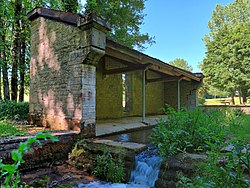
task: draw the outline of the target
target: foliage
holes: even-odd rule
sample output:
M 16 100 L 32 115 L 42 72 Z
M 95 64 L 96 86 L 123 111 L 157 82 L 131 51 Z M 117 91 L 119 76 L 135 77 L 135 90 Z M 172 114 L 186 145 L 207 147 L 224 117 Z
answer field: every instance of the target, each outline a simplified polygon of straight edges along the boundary
M 206 113 L 198 109 L 190 111 L 183 109 L 179 112 L 168 106 L 167 107 L 166 115 L 167 113 L 168 118 L 160 120 L 157 125 L 153 130 L 153 134 L 152 137 L 154 145 L 158 148 L 160 153 L 164 156 L 167 156 L 175 154 L 178 152 L 182 152 L 184 151 L 191 152 L 196 150 L 200 150 L 204 151 L 211 149 L 208 143 L 219 144 L 223 141 L 225 132 L 224 128 L 227 123 L 229 123 L 226 113 L 218 110 L 212 110 Z
M 6 101 L 0 101 L 0 120 L 6 119 L 11 120 L 23 120 L 27 119 L 27 117 L 29 110 L 29 104 L 28 102 L 24 102 Z
M 231 101 L 231 98 L 214 98 L 212 99 L 205 99 L 205 105 L 224 105 L 226 104 L 222 102 L 225 101 Z M 240 101 L 239 98 L 235 98 L 235 105 L 240 105 Z M 249 102 L 250 102 L 250 100 L 247 104 L 249 104 L 250 104 Z
M 10 100 L 10 93 L 11 95 L 11 100 L 20 101 L 24 101 L 24 92 L 28 93 L 29 82 L 30 42 L 30 22 L 27 17 L 27 13 L 36 7 L 42 7 L 71 12 L 80 13 L 83 6 L 82 1 L 74 0 L 63 0 L 59 1 L 53 0 L 41 0 L 37 1 L 31 0 L 1 0 L 0 3 L 0 78 L 0 85 L 2 84 L 3 88 L 4 100 Z M 140 31 L 140 27 L 143 23 L 144 14 L 143 13 L 145 0 L 124 0 L 120 1 L 110 0 L 87 0 L 85 6 L 87 14 L 90 10 L 96 12 L 102 16 L 105 16 L 112 26 L 112 32 L 110 32 L 110 36 L 122 43 L 131 47 L 137 47 L 144 50 L 146 42 L 150 45 L 154 43 L 153 39 L 147 34 L 142 34 Z
M 210 86 L 208 90 L 208 94 L 209 94 L 216 97 L 224 97 L 229 96 L 229 93 L 218 88 L 211 86 Z
M 249 42 L 250 44 L 250 34 L 249 30 L 250 24 L 250 0 L 238 0 L 233 3 L 231 3 L 225 6 L 217 5 L 215 10 L 213 11 L 212 20 L 208 24 L 210 30 L 209 34 L 205 36 L 204 40 L 207 48 L 206 57 L 203 62 L 202 67 L 203 73 L 205 76 L 205 80 L 208 84 L 227 92 L 233 97 L 236 90 L 241 91 L 243 98 L 249 95 L 250 77 L 249 78 L 250 70 L 250 61 L 249 57 L 250 51 Z
M 174 60 L 169 62 L 169 64 L 180 68 L 191 72 L 193 69 L 191 65 L 189 65 L 187 61 L 183 59 L 179 58 L 177 58 Z
M 206 101 L 206 100 L 203 96 L 199 96 L 198 94 L 198 104 L 200 105 L 204 105 Z
M 17 129 L 14 125 L 6 121 L 0 121 L 0 137 L 6 137 L 15 136 L 19 136 L 26 135 L 26 131 L 21 131 Z
M 250 140 L 250 136 L 249 138 L 250 132 L 250 115 L 248 114 L 241 114 L 237 119 L 238 122 L 233 126 L 228 127 L 227 134 L 228 135 L 231 137 L 235 137 L 242 141 L 249 142 Z M 240 113 L 242 113 L 241 111 Z
M 115 183 L 124 181 L 125 175 L 124 162 L 121 158 L 115 157 L 114 158 L 110 152 L 109 152 L 107 148 L 106 148 L 103 153 L 102 155 L 98 155 L 96 158 L 96 167 L 93 173 L 101 178 L 105 178 L 106 181 L 114 182 Z
M 8 188 L 13 187 L 17 188 L 20 187 L 20 188 L 24 186 L 20 185 L 20 178 L 19 169 L 18 169 L 21 164 L 25 162 L 23 159 L 24 155 L 24 153 L 28 151 L 33 143 L 41 144 L 42 143 L 38 140 L 42 139 L 46 140 L 47 139 L 51 139 L 53 142 L 58 141 L 58 138 L 54 136 L 50 135 L 52 134 L 37 133 L 37 135 L 33 138 L 28 138 L 26 142 L 20 143 L 19 147 L 17 150 L 13 150 L 11 154 L 11 156 L 14 162 L 13 164 L 3 164 L 1 159 L 0 161 L 0 173 L 1 171 L 0 179 L 4 179 L 3 184 L 0 186 L 3 188 Z
M 183 110 L 178 112 L 173 109 L 168 107 L 166 110 L 166 114 L 168 115 L 168 119 L 160 121 L 155 129 L 152 137 L 155 145 L 159 150 L 162 155 L 166 157 L 183 151 L 192 152 L 196 150 L 206 152 L 208 156 L 208 160 L 204 164 L 199 164 L 198 169 L 194 177 L 180 177 L 178 184 L 179 187 L 226 187 L 230 188 L 237 187 L 250 187 L 250 182 L 249 178 L 250 172 L 250 161 L 249 130 L 250 126 L 249 121 L 250 116 L 245 114 L 240 109 L 233 110 L 227 109 L 223 111 L 213 110 L 207 112 L 203 112 L 199 109 L 192 111 Z M 229 148 L 225 147 L 230 145 L 229 149 L 222 152 L 222 148 Z
M 147 34 L 142 34 L 140 31 L 140 27 L 143 23 L 144 16 L 143 11 L 145 7 L 145 0 L 122 0 L 118 1 L 114 0 L 86 0 L 85 13 L 94 12 L 100 15 L 105 17 L 107 21 L 111 24 L 113 30 L 109 33 L 112 38 L 130 47 L 136 47 L 141 50 L 145 49 L 145 44 L 147 43 L 151 45 L 154 43 L 154 39 Z
M 250 149 L 249 145 L 243 142 L 238 139 L 232 139 L 229 143 L 232 147 L 232 151 L 225 153 L 221 153 L 220 148 L 211 145 L 212 151 L 207 152 L 209 157 L 207 162 L 205 164 L 201 165 L 197 173 L 197 175 L 194 179 L 190 179 L 186 177 L 181 177 L 179 183 L 180 187 L 214 187 L 212 188 L 220 187 L 224 187 L 233 188 L 237 187 L 241 188 L 250 186 L 250 180 L 247 180 L 246 176 L 250 173 Z

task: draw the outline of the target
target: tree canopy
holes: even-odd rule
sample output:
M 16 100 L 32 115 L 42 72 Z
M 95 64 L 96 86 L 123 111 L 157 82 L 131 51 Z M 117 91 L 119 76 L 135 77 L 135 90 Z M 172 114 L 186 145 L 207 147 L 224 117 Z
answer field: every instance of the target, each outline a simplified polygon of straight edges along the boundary
M 174 60 L 169 62 L 169 64 L 180 68 L 191 72 L 193 69 L 191 65 L 189 65 L 187 61 L 181 58 L 177 58 Z
M 217 5 L 212 15 L 212 20 L 210 20 L 208 24 L 210 31 L 208 35 L 206 35 L 204 39 L 207 51 L 201 67 L 205 76 L 205 82 L 215 87 L 228 92 L 231 93 L 232 98 L 236 90 L 240 92 L 243 96 L 243 100 L 249 93 L 250 83 L 250 0 L 236 0 L 236 1 L 225 6 Z
M 27 89 L 29 85 L 29 64 L 30 54 L 29 49 L 30 23 L 27 18 L 27 13 L 36 7 L 42 7 L 71 12 L 76 13 L 90 13 L 88 12 L 93 11 L 100 15 L 106 17 L 107 21 L 109 21 L 112 26 L 112 31 L 110 32 L 110 36 L 119 42 L 120 42 L 131 47 L 136 47 L 139 49 L 144 49 L 146 43 L 151 44 L 155 41 L 147 34 L 142 34 L 140 31 L 140 27 L 143 23 L 144 13 L 143 14 L 145 0 L 87 0 L 85 5 L 83 5 L 77 0 L 1 0 L 0 3 L 0 100 L 15 100 L 24 101 L 24 96 L 25 88 Z M 85 12 L 83 11 L 82 7 L 85 7 Z
M 120 42 L 125 45 L 132 47 L 136 47 L 140 50 L 145 49 L 145 44 L 147 43 L 151 45 L 154 43 L 154 39 L 147 34 L 149 33 L 143 34 L 140 31 L 140 27 L 143 23 L 144 15 L 143 11 L 145 7 L 145 0 L 118 0 L 120 1 L 114 0 L 86 0 L 85 13 L 94 12 L 99 15 L 104 16 L 105 19 L 111 24 L 112 30 L 109 34 L 114 39 Z

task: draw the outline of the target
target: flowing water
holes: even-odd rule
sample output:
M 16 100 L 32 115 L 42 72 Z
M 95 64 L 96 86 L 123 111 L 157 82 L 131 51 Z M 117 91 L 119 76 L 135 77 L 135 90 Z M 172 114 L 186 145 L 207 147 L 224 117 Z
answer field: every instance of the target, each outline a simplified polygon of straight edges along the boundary
M 156 149 L 155 149 L 151 146 L 149 146 L 148 149 L 135 156 L 135 168 L 131 173 L 130 181 L 126 184 L 116 183 L 110 183 L 98 181 L 94 181 L 86 185 L 87 184 L 81 184 L 76 188 L 83 188 L 81 187 L 92 188 L 146 188 L 150 188 L 154 187 L 155 182 L 158 178 L 159 171 L 161 162 L 160 163 L 161 160 Z M 106 139 L 122 142 L 132 142 L 141 143 L 149 145 L 151 142 L 150 135 L 152 133 L 152 129 L 145 129 L 143 130 L 111 136 L 103 137 Z
M 144 187 L 154 187 L 155 182 L 158 178 L 159 170 L 160 170 L 161 160 L 156 149 L 149 147 L 149 149 L 144 151 L 136 156 L 136 162 L 135 169 L 132 171 L 130 179 L 130 183 L 136 185 L 140 185 Z

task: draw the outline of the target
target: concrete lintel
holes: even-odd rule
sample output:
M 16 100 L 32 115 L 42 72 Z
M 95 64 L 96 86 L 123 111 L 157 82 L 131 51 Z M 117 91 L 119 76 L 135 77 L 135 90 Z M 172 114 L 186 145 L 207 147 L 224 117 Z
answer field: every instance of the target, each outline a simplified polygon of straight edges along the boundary
M 79 17 L 79 19 L 77 21 L 77 27 L 78 27 L 83 30 L 88 29 L 91 27 L 94 27 L 105 32 L 112 29 L 111 28 L 111 27 L 109 23 L 107 23 L 103 17 L 99 17 L 94 13 L 90 13 L 84 17 Z
M 76 14 L 70 12 L 66 12 L 57 10 L 50 9 L 38 7 L 32 10 L 32 11 L 28 13 L 28 19 L 31 21 L 39 17 L 42 17 L 66 23 L 72 25 L 77 26 L 77 21 L 80 19 L 78 18 L 83 16 L 82 15 Z

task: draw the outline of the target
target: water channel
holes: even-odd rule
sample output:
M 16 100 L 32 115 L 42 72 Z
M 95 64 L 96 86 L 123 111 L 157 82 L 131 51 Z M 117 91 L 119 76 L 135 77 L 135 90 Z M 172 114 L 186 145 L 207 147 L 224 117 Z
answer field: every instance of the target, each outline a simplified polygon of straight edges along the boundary
M 97 188 L 95 187 L 102 188 L 153 188 L 156 180 L 157 180 L 159 172 L 161 161 L 161 160 L 156 149 L 155 149 L 151 146 L 150 145 L 151 142 L 150 135 L 152 133 L 152 129 L 147 129 L 143 130 L 137 131 L 117 135 L 104 137 L 106 139 L 123 142 L 132 142 L 141 143 L 149 145 L 148 150 L 146 150 L 142 152 L 135 157 L 135 169 L 132 171 L 130 179 L 128 183 L 127 184 L 123 184 L 115 183 L 114 184 L 103 182 L 98 181 L 94 181 L 86 185 L 82 184 L 78 185 L 79 186 L 75 188 L 80 188 L 84 187 L 89 188 Z
M 122 142 L 132 142 L 146 144 L 148 145 L 152 143 L 151 142 L 150 136 L 152 132 L 152 128 L 144 128 L 146 129 L 135 131 L 134 131 L 127 133 L 120 134 L 111 136 L 106 136 L 102 138 L 104 138 L 110 140 L 112 140 Z

